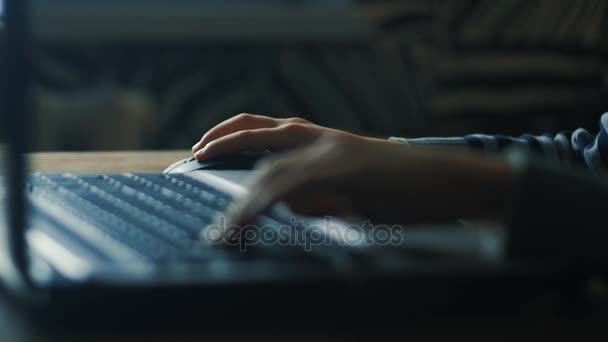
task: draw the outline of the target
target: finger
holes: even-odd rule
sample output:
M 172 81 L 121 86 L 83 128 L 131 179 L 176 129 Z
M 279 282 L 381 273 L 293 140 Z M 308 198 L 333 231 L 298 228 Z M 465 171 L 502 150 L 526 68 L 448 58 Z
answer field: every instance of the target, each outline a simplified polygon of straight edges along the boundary
M 256 217 L 268 211 L 268 209 L 292 192 L 296 191 L 302 187 L 306 182 L 308 178 L 305 172 L 294 163 L 287 164 L 282 161 L 277 163 L 271 169 L 260 175 L 250 189 L 249 194 L 235 202 L 226 212 L 226 220 L 229 226 L 234 226 L 241 227 L 254 221 Z
M 268 158 L 251 183 L 248 195 L 235 203 L 227 212 L 227 221 L 234 226 L 242 226 L 253 221 L 258 216 L 266 211 L 275 204 L 295 193 L 322 187 L 324 182 L 323 176 L 325 173 L 327 161 L 319 154 L 323 154 L 323 146 L 313 144 L 286 154 L 280 159 Z
M 280 150 L 297 146 L 307 139 L 306 134 L 306 130 L 302 126 L 297 129 L 293 126 L 282 126 L 280 127 L 255 129 L 251 130 L 243 130 L 223 136 L 214 140 L 198 151 L 195 155 L 197 160 L 206 160 L 217 156 L 239 152 L 246 150 L 253 151 Z
M 212 141 L 221 137 L 243 130 L 248 130 L 264 128 L 278 127 L 279 121 L 270 117 L 248 114 L 240 114 L 224 121 L 211 129 L 192 147 L 192 153 L 195 153 L 204 147 Z
M 225 223 L 224 227 L 238 228 L 254 222 L 256 217 L 268 211 L 273 205 L 282 200 L 296 197 L 291 195 L 311 189 L 324 188 L 323 176 L 326 172 L 321 171 L 320 175 L 310 170 L 327 170 L 327 158 L 322 157 L 329 151 L 326 143 L 316 143 L 287 153 L 281 158 L 276 157 L 266 158 L 259 166 L 251 181 L 254 181 L 247 187 L 250 189 L 246 195 L 240 199 L 235 200 L 224 214 Z M 345 201 L 340 201 L 336 198 L 335 210 L 340 212 L 347 213 L 352 211 L 350 204 Z M 215 242 L 221 244 L 227 238 L 226 231 L 222 231 Z

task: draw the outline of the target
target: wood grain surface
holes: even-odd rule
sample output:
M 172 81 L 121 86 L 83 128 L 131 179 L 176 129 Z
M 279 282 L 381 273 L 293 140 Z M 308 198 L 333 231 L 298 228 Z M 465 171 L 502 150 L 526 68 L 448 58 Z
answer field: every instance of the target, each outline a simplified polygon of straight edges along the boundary
M 29 167 L 31 171 L 87 173 L 123 173 L 121 172 L 159 173 L 175 162 L 184 158 L 192 156 L 191 152 L 187 150 L 167 151 L 156 151 L 149 150 L 145 151 L 106 151 L 84 152 L 40 152 L 29 154 Z

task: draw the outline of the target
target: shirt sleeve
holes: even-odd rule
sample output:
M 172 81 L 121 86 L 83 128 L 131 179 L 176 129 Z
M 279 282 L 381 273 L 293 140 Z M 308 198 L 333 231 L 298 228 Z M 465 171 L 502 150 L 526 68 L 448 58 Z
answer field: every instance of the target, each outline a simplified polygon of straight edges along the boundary
M 430 137 L 414 138 L 390 137 L 389 140 L 401 142 L 413 146 L 419 145 L 447 148 L 466 148 L 488 154 L 502 153 L 506 150 L 516 150 L 528 153 L 535 157 L 541 157 L 545 160 L 549 159 L 555 162 L 581 165 L 593 171 L 605 171 L 608 167 L 608 113 L 604 113 L 599 119 L 599 131 L 593 134 L 582 128 L 569 131 L 562 131 L 555 134 L 546 133 L 541 135 L 525 134 L 516 137 L 512 136 L 484 134 L 472 134 L 454 137 Z
M 511 259 L 556 260 L 597 265 L 604 265 L 608 259 L 608 231 L 605 226 L 608 201 L 608 177 L 602 171 L 608 167 L 608 112 L 600 117 L 599 131 L 594 135 L 582 128 L 569 132 L 563 132 L 553 135 L 524 135 L 517 137 L 478 134 L 445 138 L 416 138 L 412 139 L 395 137 L 390 139 L 413 145 L 429 145 L 450 148 L 468 148 L 505 157 L 514 171 L 513 192 L 510 201 L 509 215 L 505 219 L 505 252 Z

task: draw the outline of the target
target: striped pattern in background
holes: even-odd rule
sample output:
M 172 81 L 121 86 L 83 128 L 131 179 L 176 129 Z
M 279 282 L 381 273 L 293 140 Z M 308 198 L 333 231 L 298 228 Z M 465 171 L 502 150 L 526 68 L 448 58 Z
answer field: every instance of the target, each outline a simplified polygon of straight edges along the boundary
M 451 135 L 481 132 L 492 134 L 512 134 L 556 132 L 577 127 L 596 128 L 599 115 L 607 109 L 608 2 L 600 0 L 362 0 L 358 4 L 378 29 L 372 40 L 358 44 L 303 43 L 256 45 L 186 44 L 129 46 L 125 45 L 47 46 L 40 50 L 37 66 L 40 105 L 44 110 L 38 120 L 37 149 L 128 148 L 181 148 L 191 145 L 207 128 L 241 111 L 280 116 L 301 116 L 323 125 L 382 136 L 402 136 Z M 67 121 L 73 125 L 58 124 Z

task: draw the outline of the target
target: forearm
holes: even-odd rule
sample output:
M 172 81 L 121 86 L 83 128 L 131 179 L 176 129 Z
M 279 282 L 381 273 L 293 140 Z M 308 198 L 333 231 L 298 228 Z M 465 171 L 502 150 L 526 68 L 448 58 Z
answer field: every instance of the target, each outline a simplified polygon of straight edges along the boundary
M 426 158 L 417 158 L 419 170 L 415 176 L 422 180 L 413 191 L 419 194 L 418 198 L 420 211 L 416 214 L 433 220 L 433 214 L 438 218 L 450 218 L 496 220 L 505 224 L 507 236 L 507 253 L 514 258 L 540 258 L 573 260 L 604 263 L 608 256 L 608 229 L 606 229 L 608 196 L 608 174 L 592 174 L 582 166 L 561 164 L 549 158 L 543 158 L 519 151 L 510 151 L 501 157 L 489 158 L 472 154 L 437 152 L 425 149 Z
M 463 151 L 447 151 L 430 148 L 417 148 L 411 152 L 416 155 L 404 167 L 408 169 L 408 177 L 415 181 L 409 182 L 411 189 L 404 189 L 412 197 L 410 201 L 416 201 L 420 209 L 417 213 L 422 220 L 484 219 L 497 220 L 504 219 L 511 201 L 513 185 L 513 171 L 509 163 L 503 159 L 483 156 L 474 153 Z

